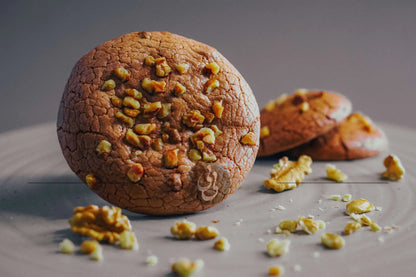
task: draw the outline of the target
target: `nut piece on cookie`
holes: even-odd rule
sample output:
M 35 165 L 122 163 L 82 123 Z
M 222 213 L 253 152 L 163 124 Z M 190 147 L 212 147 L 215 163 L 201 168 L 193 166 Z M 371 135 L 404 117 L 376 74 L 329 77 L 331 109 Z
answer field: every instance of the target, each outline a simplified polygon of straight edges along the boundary
M 188 72 L 190 66 L 188 65 L 190 64 L 182 63 L 180 65 L 179 63 L 176 67 L 176 69 L 180 74 L 184 74 Z
M 302 182 L 306 174 L 311 173 L 311 169 L 312 159 L 308 156 L 304 155 L 299 157 L 298 161 L 289 161 L 287 157 L 284 157 L 279 160 L 279 163 L 275 164 L 270 174 L 271 178 L 264 181 L 264 186 L 268 189 L 272 189 L 277 192 L 281 192 L 285 190 L 293 189 Z
M 178 166 L 179 158 L 178 160 L 178 155 L 179 149 L 169 149 L 171 150 L 167 150 L 164 156 L 164 164 L 166 168 L 174 168 Z
M 256 140 L 256 135 L 252 132 L 250 132 L 246 134 L 240 139 L 240 143 L 244 145 L 254 146 L 257 145 Z
M 167 63 L 166 58 L 162 57 L 154 60 L 156 65 L 156 75 L 160 77 L 164 77 L 168 76 L 171 71 L 171 69 L 169 65 Z
M 398 157 L 394 155 L 390 155 L 385 158 L 384 163 L 385 168 L 386 166 L 386 171 L 385 171 L 381 174 L 382 178 L 388 179 L 393 181 L 397 181 L 402 179 L 404 175 L 405 171 L 405 170 L 400 161 Z
M 97 182 L 97 181 L 96 177 L 92 174 L 87 174 L 85 178 L 85 181 L 88 187 L 91 189 L 94 187 Z
M 343 173 L 332 164 L 327 164 L 326 167 L 327 178 L 331 180 L 333 180 L 337 182 L 343 182 L 349 177 Z
M 209 93 L 213 91 L 214 89 L 219 87 L 219 81 L 217 79 L 213 78 L 213 79 L 208 80 L 205 85 L 205 93 L 209 94 Z
M 105 91 L 109 91 L 115 88 L 116 86 L 116 84 L 114 80 L 112 79 L 108 79 L 110 80 L 106 80 L 103 85 L 102 84 L 101 90 Z
M 114 75 L 115 75 L 123 82 L 125 82 L 129 80 L 130 78 L 130 74 L 128 70 L 123 67 L 121 67 L 114 69 Z
M 266 137 L 270 135 L 270 131 L 268 127 L 269 126 L 265 126 L 261 128 L 260 131 L 260 137 L 261 139 Z
M 138 163 L 133 165 L 132 165 L 129 170 L 128 169 L 127 175 L 130 180 L 130 181 L 135 182 L 135 183 L 140 181 L 144 173 L 144 170 L 142 164 Z
M 217 75 L 220 70 L 220 69 L 219 65 L 215 62 L 212 62 L 208 64 L 205 67 L 205 69 L 209 76 L 212 75 Z
M 222 99 L 221 101 L 214 101 L 214 104 L 212 105 L 212 109 L 216 118 L 221 118 L 222 116 L 222 115 L 224 108 L 222 103 Z

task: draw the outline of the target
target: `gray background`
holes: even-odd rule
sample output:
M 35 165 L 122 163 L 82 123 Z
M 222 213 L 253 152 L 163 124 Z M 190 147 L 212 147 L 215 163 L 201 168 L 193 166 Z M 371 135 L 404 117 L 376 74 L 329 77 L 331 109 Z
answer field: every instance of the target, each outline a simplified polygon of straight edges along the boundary
M 364 111 L 376 121 L 396 124 L 415 128 L 414 111 L 416 107 L 416 98 L 414 90 L 416 86 L 416 1 L 311 1 L 115 1 L 2 1 L 0 12 L 0 58 L 1 62 L 0 87 L 0 132 L 49 121 L 55 120 L 60 99 L 67 79 L 73 66 L 80 57 L 97 45 L 127 32 L 161 30 L 177 33 L 206 43 L 218 49 L 236 66 L 250 84 L 261 108 L 269 100 L 284 92 L 289 93 L 298 88 L 318 88 L 338 91 L 350 98 L 356 110 Z

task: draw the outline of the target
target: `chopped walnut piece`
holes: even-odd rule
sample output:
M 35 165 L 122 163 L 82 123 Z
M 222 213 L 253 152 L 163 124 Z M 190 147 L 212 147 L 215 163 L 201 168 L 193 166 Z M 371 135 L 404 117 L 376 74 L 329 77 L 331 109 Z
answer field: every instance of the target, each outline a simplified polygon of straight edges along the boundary
M 73 217 L 69 219 L 69 223 L 73 232 L 79 234 L 90 237 L 99 241 L 107 241 L 111 243 L 118 241 L 121 233 L 126 230 L 130 230 L 130 223 L 127 217 L 121 213 L 121 209 L 117 207 L 112 207 L 104 206 L 101 208 L 95 205 L 91 205 L 84 207 L 75 207 Z
M 270 174 L 271 178 L 264 181 L 264 186 L 268 189 L 272 189 L 279 192 L 286 190 L 295 188 L 299 183 L 303 181 L 305 174 L 311 173 L 311 168 L 312 160 L 308 155 L 303 155 L 299 157 L 298 161 L 289 161 L 287 157 L 284 157 L 279 160 L 279 163 L 275 164 Z
M 216 227 L 210 226 L 202 226 L 197 229 L 195 233 L 195 237 L 199 240 L 208 240 L 213 239 L 218 236 L 219 232 Z
M 152 123 L 143 123 L 141 124 L 136 124 L 134 127 L 134 131 L 138 134 L 143 135 L 147 135 L 155 131 L 156 129 L 156 124 Z
M 279 228 L 282 230 L 286 230 L 292 233 L 294 233 L 296 231 L 298 223 L 296 220 L 282 220 L 279 224 Z
M 154 60 L 156 65 L 156 75 L 159 77 L 164 77 L 168 76 L 171 71 L 171 69 L 167 62 L 165 57 L 161 57 Z
M 213 130 L 209 128 L 202 128 L 196 132 L 191 136 L 191 140 L 196 147 L 201 150 L 204 150 L 205 148 L 204 143 L 211 144 L 211 145 L 215 144 L 215 134 Z
M 375 208 L 368 200 L 364 199 L 360 198 L 362 199 L 357 199 L 352 201 L 346 205 L 346 213 L 349 215 L 353 213 L 356 214 L 360 214 L 370 212 L 374 210 Z
M 217 73 L 221 70 L 220 69 L 219 65 L 215 62 L 212 62 L 208 64 L 205 67 L 205 69 L 209 76 L 210 75 L 214 75 L 219 74 Z
M 174 168 L 178 166 L 178 155 L 179 149 L 170 149 L 169 151 L 168 149 L 164 155 L 164 164 L 166 168 Z
M 215 88 L 219 87 L 219 81 L 217 79 L 213 78 L 213 79 L 208 80 L 205 85 L 205 93 L 209 93 L 213 91 Z
M 126 229 L 126 231 L 121 232 L 119 240 L 120 246 L 123 249 L 132 250 L 136 250 L 136 252 L 139 248 L 139 245 L 136 237 L 134 232 L 128 231 Z
M 151 147 L 156 151 L 161 151 L 163 148 L 163 143 L 162 139 L 158 138 L 154 139 L 153 139 L 151 143 Z
M 261 128 L 260 131 L 260 138 L 262 139 L 269 136 L 270 135 L 270 131 L 268 126 L 265 126 Z
M 315 221 L 309 218 L 306 218 L 302 216 L 300 216 L 298 222 L 299 225 L 302 229 L 304 231 L 308 234 L 312 234 L 322 228 L 320 227 L 324 228 L 324 225 L 322 225 L 321 226 L 319 221 Z
M 186 91 L 186 87 L 181 84 L 182 83 L 176 82 L 175 86 L 173 91 L 176 96 L 178 96 L 184 94 Z
M 90 189 L 97 183 L 97 181 L 94 175 L 92 174 L 88 174 L 87 176 L 86 174 L 85 181 L 87 185 Z
M 171 109 L 172 105 L 171 103 L 162 103 L 162 107 L 159 111 L 157 115 L 158 118 L 160 119 L 165 118 L 171 113 Z
M 134 146 L 135 146 L 143 150 L 148 149 L 151 143 L 151 139 L 149 136 L 145 135 L 138 135 L 134 133 L 132 129 L 128 129 L 125 137 L 127 142 L 128 142 Z
M 123 109 L 123 113 L 128 116 L 132 118 L 133 118 L 137 117 L 140 113 L 140 111 L 135 109 L 127 108 L 126 107 Z
M 162 108 L 162 103 L 159 101 L 155 102 L 153 102 L 147 103 L 143 105 L 143 114 L 146 118 L 147 117 L 157 114 Z
M 217 160 L 216 155 L 213 153 L 206 150 L 202 152 L 202 160 L 208 162 L 213 162 Z
M 139 109 L 140 107 L 140 102 L 132 97 L 130 96 L 128 96 L 123 99 L 123 104 L 126 108 L 127 107 L 135 109 Z
M 268 102 L 264 107 L 265 110 L 270 112 L 271 111 L 273 110 L 276 104 L 276 101 L 274 100 L 272 100 Z
M 133 182 L 139 182 L 141 179 L 144 173 L 144 170 L 142 164 L 138 163 L 131 166 L 127 173 L 128 178 Z
M 268 272 L 269 276 L 279 276 L 283 275 L 284 271 L 283 267 L 281 266 L 272 266 L 271 268 L 270 266 Z
M 255 134 L 253 132 L 249 132 L 240 139 L 240 143 L 244 145 L 254 146 L 257 145 L 256 140 Z
M 106 140 L 101 140 L 97 146 L 96 148 L 96 152 L 99 154 L 109 154 L 111 151 L 111 143 Z
M 181 190 L 182 188 L 182 184 L 181 175 L 178 173 L 173 173 L 170 177 L 168 181 L 168 185 L 171 189 L 172 191 L 177 192 Z
M 345 227 L 344 229 L 344 233 L 347 235 L 349 235 L 358 230 L 361 228 L 361 224 L 358 222 L 348 222 Z
M 307 102 L 303 102 L 300 106 L 300 110 L 301 112 L 305 112 L 309 110 L 309 103 Z
M 182 122 L 188 127 L 194 127 L 198 124 L 202 124 L 204 122 L 205 118 L 200 112 L 199 110 L 193 110 L 183 116 L 182 118 Z
M 155 65 L 155 58 L 152 56 L 148 56 L 145 58 L 145 62 L 144 60 L 145 65 L 151 66 Z
M 129 88 L 125 90 L 125 92 L 128 96 L 132 97 L 137 100 L 140 100 L 142 97 L 142 93 L 135 89 L 133 89 Z
M 112 79 L 108 79 L 110 80 L 106 80 L 103 85 L 102 84 L 101 90 L 105 91 L 109 91 L 115 88 L 116 86 L 116 84 L 114 80 Z
M 228 251 L 230 248 L 230 244 L 227 238 L 223 237 L 220 238 L 220 239 L 215 242 L 213 248 L 220 251 Z
M 122 82 L 128 81 L 130 78 L 130 72 L 126 69 L 124 67 L 121 67 L 114 69 L 114 75 L 118 77 Z
M 171 227 L 171 233 L 176 239 L 187 240 L 191 239 L 194 235 L 196 230 L 196 225 L 192 222 L 190 222 L 186 220 L 185 220 L 181 222 L 176 222 L 176 224 Z
M 349 214 L 351 218 L 355 220 L 357 222 L 364 226 L 370 226 L 370 225 L 375 223 L 376 222 L 367 216 L 368 215 L 362 214 L 358 214 L 353 213 Z
M 220 118 L 222 117 L 222 115 L 224 108 L 222 103 L 222 99 L 221 101 L 214 101 L 214 104 L 212 105 L 212 109 L 214 113 L 215 117 Z
M 188 153 L 188 155 L 190 159 L 191 160 L 195 162 L 198 161 L 202 159 L 202 157 L 200 153 L 197 149 L 190 149 Z
M 190 66 L 188 65 L 190 64 L 182 63 L 180 65 L 179 63 L 176 67 L 176 70 L 181 74 L 183 74 L 187 72 Z
M 382 178 L 388 179 L 393 181 L 397 181 L 402 179 L 404 175 L 405 171 L 405 170 L 400 161 L 398 157 L 394 155 L 390 155 L 385 158 L 384 163 L 385 168 L 386 166 L 386 171 L 385 171 L 381 174 Z
M 327 164 L 326 167 L 327 178 L 331 180 L 333 180 L 337 182 L 343 182 L 349 177 L 343 173 L 333 165 L 331 164 Z
M 202 260 L 198 259 L 194 262 L 192 262 L 187 259 L 182 259 L 172 264 L 172 272 L 177 275 L 183 277 L 189 276 L 200 271 L 203 267 L 204 266 L 204 262 Z
M 103 260 L 103 253 L 102 246 L 100 245 L 98 245 L 96 249 L 90 254 L 90 257 L 92 260 L 99 261 Z
M 214 132 L 215 137 L 217 137 L 223 134 L 223 132 L 215 125 L 211 125 L 210 127 Z
M 284 240 L 272 239 L 267 243 L 266 248 L 267 252 L 269 256 L 274 257 L 281 256 L 285 254 L 289 251 L 290 241 L 291 240 Z
M 100 246 L 99 242 L 95 240 L 84 240 L 81 244 L 80 249 L 81 253 L 86 254 L 90 254 L 96 250 L 96 248 Z
M 322 244 L 329 248 L 330 249 L 339 249 L 343 247 L 345 243 L 344 239 L 340 236 L 332 233 L 324 233 L 323 235 L 322 233 L 321 240 Z
M 111 99 L 112 104 L 117 107 L 120 108 L 122 108 L 123 102 L 123 100 L 116 96 L 112 96 Z
M 142 82 L 142 88 L 148 92 L 151 93 L 155 92 L 158 93 L 164 92 L 166 86 L 166 82 L 164 81 L 158 81 L 152 80 L 148 78 L 144 78 Z
M 117 118 L 121 121 L 127 124 L 128 127 L 132 127 L 134 125 L 134 121 L 133 118 L 130 117 L 121 112 L 117 112 L 115 115 L 116 119 Z
M 75 247 L 74 243 L 70 240 L 66 238 L 61 242 L 59 244 L 59 251 L 64 254 L 73 254 L 75 251 Z

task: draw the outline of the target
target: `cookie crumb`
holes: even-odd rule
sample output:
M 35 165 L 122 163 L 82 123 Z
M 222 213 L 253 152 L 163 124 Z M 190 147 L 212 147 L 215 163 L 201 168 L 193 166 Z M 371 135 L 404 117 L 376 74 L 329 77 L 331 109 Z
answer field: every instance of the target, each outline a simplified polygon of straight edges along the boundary
M 66 254 L 73 254 L 75 250 L 75 246 L 74 243 L 70 240 L 66 238 L 61 242 L 59 244 L 59 249 L 61 253 Z
M 189 276 L 198 272 L 203 268 L 204 264 L 203 260 L 199 259 L 195 260 L 195 262 L 192 262 L 188 259 L 181 259 L 173 263 L 171 268 L 173 273 L 177 275 L 182 277 Z
M 90 258 L 95 261 L 99 261 L 103 260 L 104 257 L 103 256 L 102 246 L 100 245 L 98 245 L 96 249 L 90 254 Z
M 393 155 L 388 155 L 384 160 L 384 165 L 386 169 L 386 171 L 385 171 L 381 174 L 382 178 L 394 181 L 397 181 L 402 179 L 405 173 L 405 170 L 401 163 L 400 159 L 397 156 Z
M 215 242 L 213 248 L 220 251 L 228 251 L 230 248 L 230 244 L 227 238 L 223 237 L 220 238 L 220 239 Z
M 268 274 L 270 276 L 282 276 L 284 273 L 284 268 L 282 266 L 278 265 L 274 266 L 269 267 Z
M 149 266 L 153 266 L 157 264 L 158 262 L 158 257 L 154 255 L 151 255 L 147 257 L 146 260 L 146 264 Z
M 331 180 L 333 180 L 337 182 L 344 182 L 348 177 L 333 165 L 331 164 L 327 164 L 326 166 L 327 178 Z
M 280 256 L 285 254 L 288 253 L 290 245 L 290 240 L 284 240 L 272 239 L 267 243 L 266 248 L 268 255 L 272 257 Z

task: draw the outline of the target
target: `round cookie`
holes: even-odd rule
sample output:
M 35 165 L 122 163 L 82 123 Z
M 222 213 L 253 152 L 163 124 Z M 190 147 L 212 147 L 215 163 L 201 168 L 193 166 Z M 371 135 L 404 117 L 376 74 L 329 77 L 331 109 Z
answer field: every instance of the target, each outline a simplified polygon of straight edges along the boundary
M 308 91 L 304 89 L 296 91 L 292 96 L 282 95 L 279 99 L 269 102 L 260 113 L 261 119 L 260 149 L 257 156 L 262 156 L 271 155 L 297 146 L 307 142 L 318 136 L 326 133 L 333 128 L 346 117 L 351 113 L 351 102 L 343 96 L 334 92 L 318 91 Z
M 70 167 L 88 187 L 108 202 L 133 212 L 157 215 L 192 213 L 209 208 L 219 203 L 238 188 L 253 165 L 258 150 L 260 122 L 259 110 L 254 96 L 249 86 L 239 72 L 215 49 L 202 43 L 177 35 L 165 32 L 139 32 L 126 34 L 98 46 L 79 60 L 73 69 L 66 86 L 61 103 L 57 124 L 59 141 L 64 155 Z
M 353 113 L 346 118 L 341 124 L 330 131 L 328 133 L 318 137 L 309 142 L 288 151 L 288 155 L 293 156 L 299 156 L 305 154 L 310 156 L 314 160 L 348 160 L 365 158 L 378 155 L 382 151 L 386 150 L 387 146 L 387 139 L 383 132 L 375 126 L 371 119 L 359 113 Z

